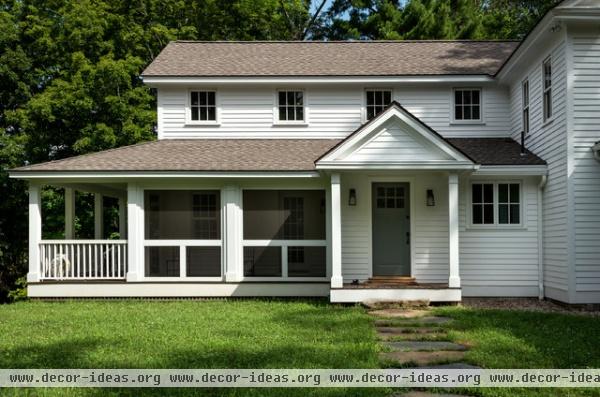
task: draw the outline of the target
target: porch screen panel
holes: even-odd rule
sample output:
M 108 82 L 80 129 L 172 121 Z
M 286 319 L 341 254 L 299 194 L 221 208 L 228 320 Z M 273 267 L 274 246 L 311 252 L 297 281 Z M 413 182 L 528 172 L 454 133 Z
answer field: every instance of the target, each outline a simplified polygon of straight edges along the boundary
M 243 227 L 245 240 L 325 240 L 325 192 L 321 190 L 245 190 L 243 194 Z
M 150 190 L 145 192 L 145 238 L 165 240 L 169 239 L 204 240 L 220 240 L 220 197 L 218 191 L 165 190 Z
M 326 247 L 288 247 L 288 276 L 293 277 L 326 277 Z
M 145 273 L 147 277 L 179 277 L 180 267 L 179 247 L 145 247 Z
M 207 190 L 146 190 L 145 195 L 145 251 L 145 277 L 221 277 L 221 214 L 220 195 L 219 191 Z
M 326 233 L 325 190 L 245 190 L 243 196 L 244 276 L 252 277 L 326 277 Z M 306 246 L 298 243 L 302 240 L 307 240 Z
M 244 275 L 250 277 L 278 277 L 282 276 L 281 249 L 280 247 L 244 247 Z

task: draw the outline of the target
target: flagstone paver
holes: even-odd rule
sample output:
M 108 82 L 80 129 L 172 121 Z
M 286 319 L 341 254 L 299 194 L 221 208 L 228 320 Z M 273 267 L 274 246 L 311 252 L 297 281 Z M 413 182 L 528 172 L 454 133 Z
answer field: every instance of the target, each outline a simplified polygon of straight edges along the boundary
M 416 391 L 411 391 L 411 392 L 399 394 L 395 394 L 391 397 L 468 397 L 468 396 L 452 394 L 437 394 L 428 392 Z
M 428 366 L 416 367 L 419 369 L 481 369 L 481 367 L 460 362 L 444 364 L 438 365 Z
M 446 341 L 397 341 L 395 342 L 385 342 L 384 345 L 395 350 L 404 351 L 437 351 L 441 350 L 452 351 L 464 351 L 468 349 L 463 345 L 458 344 Z
M 416 324 L 417 325 L 439 325 L 447 323 L 453 320 L 447 317 L 433 316 L 424 316 L 426 317 L 414 318 L 407 318 L 395 317 L 381 318 L 375 321 L 375 326 L 398 325 L 407 326 Z
M 378 334 L 400 335 L 413 334 L 426 334 L 441 333 L 445 331 L 440 328 L 436 327 L 377 327 L 376 330 Z
M 370 311 L 370 315 L 377 318 L 375 322 L 378 339 L 383 340 L 383 345 L 394 351 L 380 353 L 379 358 L 387 364 L 404 367 L 408 365 L 421 369 L 477 369 L 481 368 L 462 362 L 469 347 L 446 340 L 447 335 L 441 326 L 452 321 L 451 317 L 431 316 L 429 310 L 393 308 L 389 307 Z M 438 394 L 422 391 L 412 391 L 404 394 L 395 393 L 392 397 L 461 397 L 455 394 Z
M 428 312 L 427 310 L 413 309 L 408 309 L 393 308 L 389 309 L 382 309 L 370 311 L 369 314 L 379 317 L 392 318 L 399 318 L 410 319 L 419 318 L 425 316 Z
M 380 353 L 380 358 L 386 361 L 401 365 L 414 364 L 418 366 L 426 366 L 452 362 L 458 362 L 463 360 L 465 356 L 465 351 L 394 351 L 392 352 L 388 352 Z

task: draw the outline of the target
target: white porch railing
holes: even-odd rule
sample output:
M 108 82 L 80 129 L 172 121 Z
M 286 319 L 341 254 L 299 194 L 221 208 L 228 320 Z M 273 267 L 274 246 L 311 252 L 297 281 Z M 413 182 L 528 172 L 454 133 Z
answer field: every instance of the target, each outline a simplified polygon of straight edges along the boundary
M 40 280 L 66 280 L 73 279 L 77 280 L 100 279 L 125 279 L 127 271 L 127 240 L 42 240 L 39 245 L 40 269 Z

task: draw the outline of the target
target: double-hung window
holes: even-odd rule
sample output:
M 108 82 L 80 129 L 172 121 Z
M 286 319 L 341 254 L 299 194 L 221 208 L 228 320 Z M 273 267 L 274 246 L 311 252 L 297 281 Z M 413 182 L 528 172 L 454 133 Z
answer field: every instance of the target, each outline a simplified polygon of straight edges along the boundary
M 305 122 L 304 96 L 304 92 L 300 90 L 280 90 L 278 93 L 278 122 Z
M 474 121 L 475 122 L 482 120 L 481 89 L 477 88 L 454 88 L 454 121 L 463 122 L 463 121 L 470 122 Z
M 497 183 L 481 182 L 471 184 L 471 223 L 474 225 L 521 225 L 521 187 L 520 183 L 502 182 Z
M 392 101 L 392 89 L 367 89 L 366 92 L 366 119 L 370 120 L 376 116 L 384 110 Z
M 205 91 L 189 91 L 190 99 L 189 120 L 193 123 L 213 123 L 217 121 L 216 91 L 207 90 Z
M 529 132 L 530 127 L 529 112 L 529 80 L 522 81 L 522 126 L 524 134 L 527 135 Z
M 553 114 L 552 93 L 552 73 L 551 58 L 547 58 L 543 63 L 543 117 L 544 121 L 551 119 Z

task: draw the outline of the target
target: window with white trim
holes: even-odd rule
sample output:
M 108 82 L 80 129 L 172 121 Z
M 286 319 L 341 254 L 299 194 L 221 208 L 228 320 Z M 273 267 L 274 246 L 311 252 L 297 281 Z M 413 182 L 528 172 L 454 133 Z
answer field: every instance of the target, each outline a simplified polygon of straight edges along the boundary
M 498 191 L 498 224 L 520 224 L 520 185 L 517 183 L 500 183 L 497 185 Z
M 454 121 L 482 121 L 481 95 L 481 89 L 477 88 L 454 88 Z
M 551 119 L 553 114 L 552 93 L 552 72 L 551 59 L 549 56 L 543 63 L 543 117 L 544 121 Z
M 215 91 L 190 91 L 190 121 L 195 122 L 216 122 L 217 118 L 216 93 Z
M 521 225 L 521 210 L 522 206 L 521 199 L 521 184 L 517 182 L 501 182 L 495 183 L 485 182 L 471 183 L 471 223 L 474 225 Z
M 391 104 L 392 100 L 392 89 L 367 89 L 366 92 L 366 119 L 370 120 L 375 117 Z
M 284 122 L 303 122 L 305 118 L 304 99 L 304 92 L 300 90 L 280 90 L 278 93 L 278 120 Z
M 474 183 L 472 186 L 472 223 L 476 225 L 485 224 L 494 224 L 494 185 L 490 183 Z
M 529 81 L 525 79 L 522 83 L 522 126 L 525 136 L 529 133 L 530 126 L 529 113 Z

